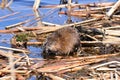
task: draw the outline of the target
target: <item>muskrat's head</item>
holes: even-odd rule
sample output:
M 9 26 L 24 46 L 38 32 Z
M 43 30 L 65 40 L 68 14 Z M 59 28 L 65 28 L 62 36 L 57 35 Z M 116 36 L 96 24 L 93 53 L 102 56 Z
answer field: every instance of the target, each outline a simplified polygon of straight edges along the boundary
M 60 45 L 59 46 L 58 41 L 54 40 L 50 40 L 50 38 L 48 42 L 47 40 L 43 46 L 43 55 L 49 56 L 53 56 L 57 55 L 58 49 L 59 51 Z

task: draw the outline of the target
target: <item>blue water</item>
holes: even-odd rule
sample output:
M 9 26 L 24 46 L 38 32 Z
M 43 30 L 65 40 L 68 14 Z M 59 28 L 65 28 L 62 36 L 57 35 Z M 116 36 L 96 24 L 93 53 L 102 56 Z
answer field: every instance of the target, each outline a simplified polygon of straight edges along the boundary
M 0 29 L 5 29 L 6 26 L 21 22 L 29 19 L 33 19 L 35 17 L 34 15 L 34 11 L 33 13 L 32 7 L 34 3 L 34 0 L 14 0 L 14 1 L 10 7 L 13 12 L 10 11 L 11 10 L 5 9 L 0 9 Z M 42 21 L 44 21 L 57 24 L 64 24 L 67 19 L 67 16 L 63 15 L 58 15 L 58 10 L 60 9 L 53 9 L 54 12 L 53 13 L 51 9 L 43 9 L 39 8 L 40 15 L 42 16 Z M 10 47 L 10 39 L 11 39 L 13 35 L 11 34 L 0 34 L 0 46 L 3 46 Z M 33 54 L 29 56 L 31 57 L 40 57 L 39 54 L 40 51 L 41 53 L 41 48 L 38 48 L 31 46 L 27 48 L 30 49 L 31 53 L 33 53 Z M 78 3 L 84 4 L 91 3 L 100 2 L 98 1 L 103 2 L 114 2 L 118 0 L 78 0 L 80 2 Z M 40 5 L 44 5 L 59 4 L 59 0 L 41 0 L 41 1 Z M 18 12 L 19 13 L 13 16 L 10 16 L 6 18 L 1 19 L 1 17 L 9 14 L 12 14 L 14 12 Z M 71 18 L 75 21 L 80 21 L 80 19 L 76 18 Z M 29 27 L 31 23 L 35 23 L 33 22 L 32 22 L 29 24 L 24 25 Z M 8 42 L 3 42 L 5 40 Z M 32 15 L 33 16 L 28 16 L 28 15 Z M 48 14 L 49 12 L 49 16 Z
M 14 0 L 13 4 L 11 5 L 11 9 L 15 12 L 21 12 L 18 14 L 14 15 L 14 16 L 3 19 L 1 20 L 0 18 L 0 29 L 4 29 L 4 27 L 9 25 L 17 23 L 28 19 L 29 18 L 28 17 L 26 18 L 27 17 L 23 18 L 18 18 L 21 16 L 25 15 L 34 14 L 32 10 L 32 7 L 34 3 L 34 0 Z M 61 15 L 60 16 L 56 15 L 58 10 L 60 9 L 56 9 L 53 11 L 57 11 L 53 13 L 44 17 L 43 19 L 42 17 L 42 21 L 45 21 L 58 24 L 62 24 L 66 23 L 64 21 L 66 20 L 67 16 Z M 100 2 L 105 2 L 109 1 L 110 2 L 117 1 L 115 0 L 78 0 L 80 4 L 81 2 L 81 4 L 88 3 L 92 3 L 102 1 Z M 55 4 L 59 4 L 59 0 L 41 0 L 41 4 L 39 5 L 48 5 Z M 13 13 L 7 9 L 0 9 L 0 17 L 3 16 L 4 16 L 8 14 Z M 43 9 L 39 8 L 39 11 L 41 15 L 45 15 L 48 11 L 51 11 L 51 9 Z M 35 16 L 33 16 L 29 17 L 30 18 L 32 18 Z M 17 18 L 15 19 L 10 19 L 12 18 Z

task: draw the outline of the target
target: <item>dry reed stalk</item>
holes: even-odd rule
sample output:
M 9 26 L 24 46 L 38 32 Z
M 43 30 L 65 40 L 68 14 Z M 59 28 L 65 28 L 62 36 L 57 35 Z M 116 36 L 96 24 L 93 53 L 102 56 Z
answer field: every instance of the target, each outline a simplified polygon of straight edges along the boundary
M 12 52 L 9 51 L 8 53 L 9 55 L 9 63 L 11 76 L 11 80 L 16 80 L 15 68 L 15 64 L 13 64 L 14 58 Z
M 39 8 L 40 2 L 42 0 L 36 0 L 34 1 L 33 10 L 37 10 Z
M 108 17 L 111 17 L 118 8 L 119 8 L 120 4 L 120 0 L 118 0 L 112 7 L 106 14 Z

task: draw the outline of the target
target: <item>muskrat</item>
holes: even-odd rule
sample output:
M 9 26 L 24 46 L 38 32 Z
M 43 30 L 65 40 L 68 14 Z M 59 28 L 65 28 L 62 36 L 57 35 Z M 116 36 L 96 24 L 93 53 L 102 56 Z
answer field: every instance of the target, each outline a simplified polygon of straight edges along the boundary
M 49 35 L 43 45 L 43 53 L 42 54 L 44 57 L 47 56 L 45 57 L 52 56 L 67 55 L 74 54 L 74 52 L 75 52 L 79 51 L 77 50 L 80 49 L 81 44 L 80 43 L 80 38 L 79 33 L 78 33 L 76 28 L 70 27 L 66 27 L 59 29 Z

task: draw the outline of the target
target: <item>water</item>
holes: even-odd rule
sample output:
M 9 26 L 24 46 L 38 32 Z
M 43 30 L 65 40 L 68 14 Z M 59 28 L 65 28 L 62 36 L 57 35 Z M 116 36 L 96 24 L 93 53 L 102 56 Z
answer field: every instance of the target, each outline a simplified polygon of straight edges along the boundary
M 7 9 L 0 9 L 0 17 L 7 15 L 10 14 L 14 13 L 12 12 L 17 12 L 19 13 L 13 16 L 10 16 L 6 18 L 1 19 L 1 17 L 0 19 L 0 29 L 5 29 L 6 26 L 21 22 L 29 19 L 33 19 L 35 17 L 34 15 L 34 11 L 33 13 L 32 7 L 34 3 L 34 0 L 14 0 L 14 1 L 10 7 L 12 11 L 11 11 Z M 58 10 L 60 9 L 52 9 L 54 10 L 48 9 L 43 9 L 39 8 L 40 15 L 42 16 L 42 21 L 44 21 L 57 24 L 64 24 L 67 19 L 67 16 L 63 15 L 58 15 Z M 3 46 L 10 47 L 10 39 L 11 39 L 13 35 L 11 34 L 0 34 L 0 46 Z M 28 56 L 33 57 L 40 57 L 39 54 L 42 51 L 40 47 L 29 46 L 28 48 L 31 52 L 32 54 Z M 78 0 L 80 4 L 81 2 L 81 4 L 88 3 L 101 2 L 108 2 L 106 1 L 111 2 L 116 1 L 118 0 Z M 59 0 L 41 0 L 41 4 L 39 5 L 44 5 L 59 4 Z M 82 19 L 74 18 L 75 17 L 71 18 L 75 21 L 79 21 Z M 31 25 L 29 24 L 24 25 L 29 27 Z M 49 16 L 48 14 L 49 12 Z M 55 12 L 52 12 L 53 11 Z M 30 15 L 32 16 L 29 16 Z
M 14 0 L 13 4 L 11 5 L 11 9 L 15 12 L 20 12 L 19 14 L 12 16 L 12 18 L 15 18 L 25 15 L 32 14 L 34 14 L 32 8 L 34 1 L 35 0 Z M 57 9 L 55 10 L 56 12 L 49 15 L 43 18 L 42 21 L 45 21 L 59 24 L 63 24 L 65 23 L 64 21 L 66 20 L 67 16 L 62 15 L 60 16 L 56 15 L 58 10 L 60 9 Z M 11 17 L 10 17 L 6 18 L 1 20 L 0 18 L 0 29 L 4 29 L 4 27 L 10 25 L 10 24 L 14 24 L 25 20 L 29 18 L 27 17 L 28 18 L 21 18 L 10 20 L 7 19 L 11 19 Z M 59 0 L 41 0 L 41 4 L 39 5 L 48 5 L 55 4 L 59 4 Z M 80 1 L 78 2 L 82 4 L 87 3 L 92 3 L 101 1 L 102 3 L 102 1 L 106 2 L 107 1 L 112 2 L 117 0 L 77 0 Z M 0 9 L 0 17 L 3 16 L 7 15 L 8 14 L 13 13 L 7 9 Z M 51 10 L 52 9 L 39 9 L 40 14 L 43 15 L 47 13 L 47 12 Z M 28 17 L 30 18 L 34 17 L 35 16 L 30 16 L 32 17 Z

